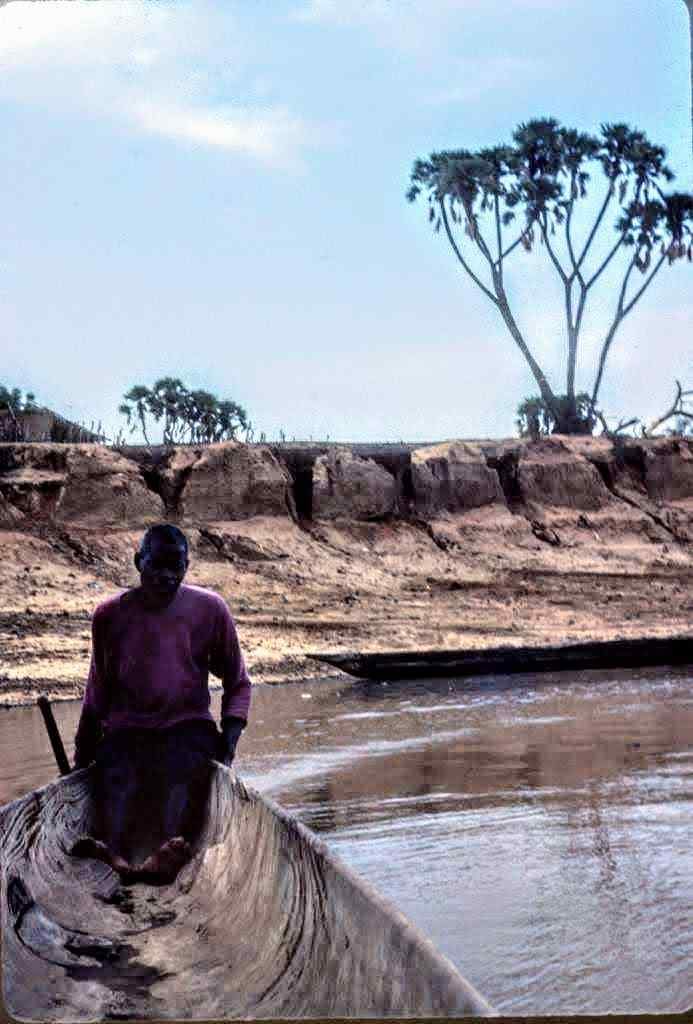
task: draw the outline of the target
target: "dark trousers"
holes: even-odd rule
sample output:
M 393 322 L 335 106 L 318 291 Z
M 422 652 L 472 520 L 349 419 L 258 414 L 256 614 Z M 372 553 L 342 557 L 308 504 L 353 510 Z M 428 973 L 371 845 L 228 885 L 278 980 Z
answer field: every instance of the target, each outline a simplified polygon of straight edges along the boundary
M 151 852 L 167 839 L 180 834 L 190 841 L 201 825 L 211 776 L 211 761 L 219 757 L 221 737 L 212 721 L 191 720 L 163 729 L 121 729 L 106 735 L 96 753 L 95 792 L 96 830 L 116 854 L 131 859 L 136 854 Z

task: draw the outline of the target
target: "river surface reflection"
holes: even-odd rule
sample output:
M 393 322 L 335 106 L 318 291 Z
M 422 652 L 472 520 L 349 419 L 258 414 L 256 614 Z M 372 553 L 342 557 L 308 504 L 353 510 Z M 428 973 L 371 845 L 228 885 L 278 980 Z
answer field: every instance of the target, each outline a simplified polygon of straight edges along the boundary
M 414 921 L 500 1011 L 509 1014 L 680 1011 L 693 1005 L 693 865 L 691 815 L 693 808 L 693 690 L 690 670 L 636 671 L 469 681 L 427 681 L 385 684 L 342 681 L 255 688 L 252 720 L 239 745 L 238 770 L 245 780 L 287 807 Z M 0 710 L 0 804 L 50 780 L 56 774 L 40 716 L 33 709 Z M 70 752 L 79 707 L 76 703 L 54 707 Z

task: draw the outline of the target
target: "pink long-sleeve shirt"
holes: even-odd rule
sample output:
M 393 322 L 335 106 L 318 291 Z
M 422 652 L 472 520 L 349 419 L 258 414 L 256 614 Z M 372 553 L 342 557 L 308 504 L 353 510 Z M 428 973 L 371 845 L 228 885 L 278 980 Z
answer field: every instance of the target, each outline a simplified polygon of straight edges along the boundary
M 163 728 L 191 719 L 211 719 L 208 671 L 221 678 L 223 686 L 221 717 L 232 716 L 247 720 L 251 693 L 251 683 L 246 670 L 233 619 L 224 600 L 214 592 L 195 586 L 181 584 L 169 606 L 154 611 L 143 602 L 138 588 L 113 596 L 97 606 L 92 619 L 92 656 L 77 739 L 95 723 L 108 730 L 127 728 Z

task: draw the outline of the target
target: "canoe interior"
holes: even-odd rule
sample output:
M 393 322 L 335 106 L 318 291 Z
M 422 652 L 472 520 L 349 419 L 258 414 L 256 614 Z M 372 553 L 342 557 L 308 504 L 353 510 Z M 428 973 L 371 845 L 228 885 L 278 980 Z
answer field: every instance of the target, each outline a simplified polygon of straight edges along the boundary
M 693 637 L 644 638 L 537 647 L 504 647 L 475 650 L 436 650 L 369 653 L 321 654 L 309 655 L 313 659 L 329 664 L 355 676 L 380 680 L 390 680 L 429 677 L 462 677 L 496 674 L 509 674 L 599 668 L 623 668 L 647 666 L 693 664 Z
M 94 860 L 76 860 L 67 852 L 75 838 L 90 826 L 90 771 L 76 773 L 0 809 L 3 991 L 5 1011 L 16 1019 L 50 1021 L 78 1021 L 117 1018 L 193 1019 L 489 1015 L 491 1007 L 415 927 L 327 850 L 323 843 L 280 808 L 243 785 L 226 767 L 214 769 L 203 827 L 192 859 L 171 886 L 123 885 L 110 869 Z

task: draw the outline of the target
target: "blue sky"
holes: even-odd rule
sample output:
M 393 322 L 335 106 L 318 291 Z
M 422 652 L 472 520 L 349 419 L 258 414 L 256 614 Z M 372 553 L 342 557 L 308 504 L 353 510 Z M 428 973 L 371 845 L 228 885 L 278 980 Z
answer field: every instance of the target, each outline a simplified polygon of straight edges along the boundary
M 518 122 L 545 114 L 591 132 L 603 121 L 628 121 L 665 146 L 680 189 L 692 187 L 688 19 L 682 0 L 516 0 L 507 6 L 474 0 L 136 0 L 70 0 L 48 4 L 16 1 L 0 9 L 0 131 L 5 144 L 0 170 L 0 269 L 1 381 L 33 390 L 40 401 L 81 421 L 101 420 L 111 434 L 122 424 L 116 409 L 126 389 L 171 373 L 245 405 L 258 434 L 353 440 L 421 440 L 512 435 L 517 403 L 537 387 L 493 307 L 460 272 L 442 236 L 432 234 L 422 208 L 405 203 L 411 162 L 435 149 L 488 145 L 508 139 Z M 691 265 L 680 263 L 663 272 L 620 331 L 601 394 L 608 414 L 653 417 L 669 403 L 675 377 L 693 386 Z M 563 344 L 561 297 L 540 256 L 519 253 L 508 279 L 514 306 L 536 355 L 561 391 Z M 598 343 L 614 301 L 608 280 L 586 324 L 577 384 L 591 386 Z

